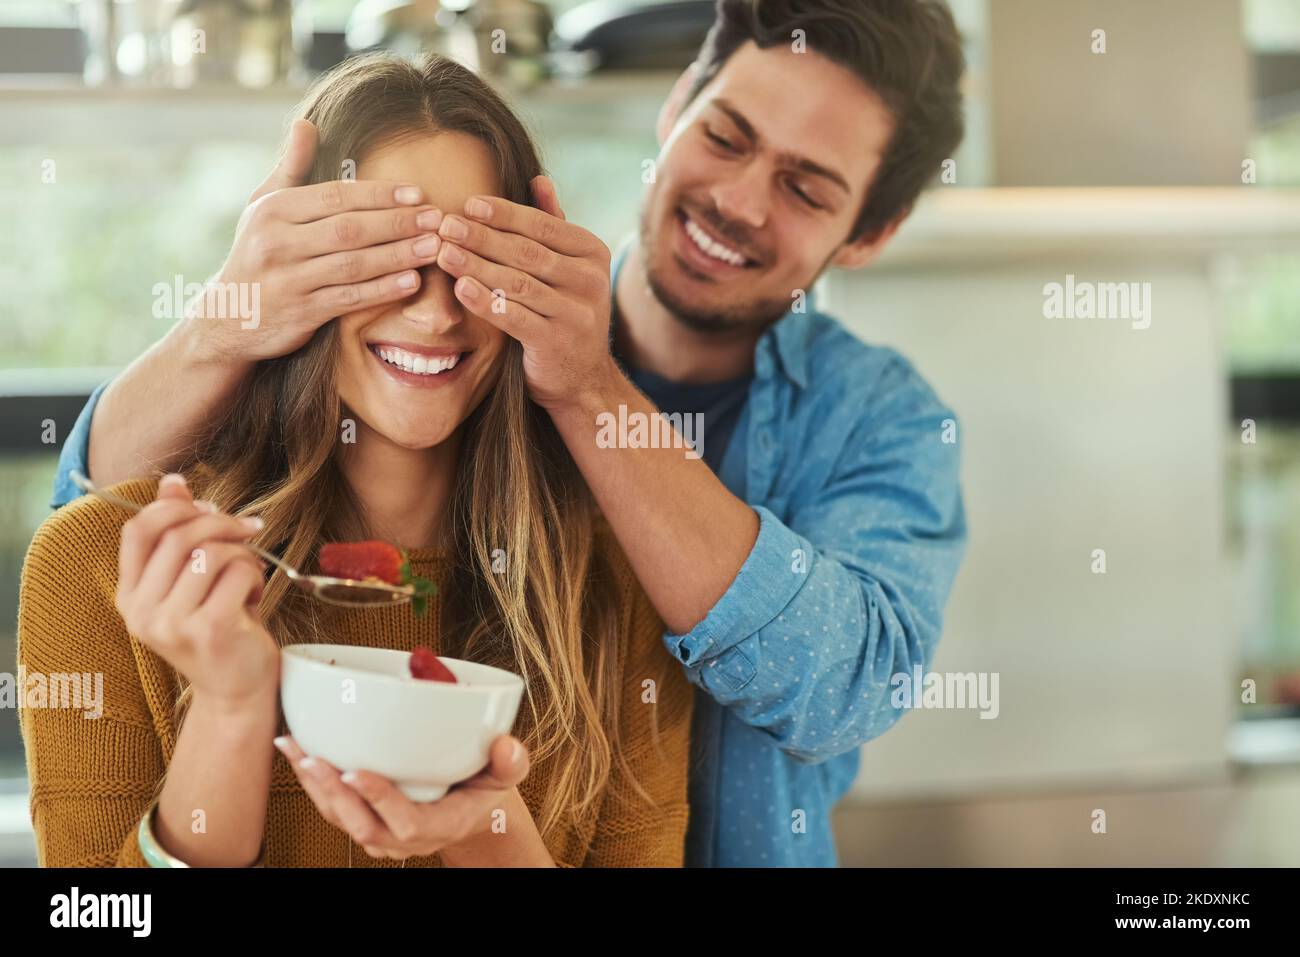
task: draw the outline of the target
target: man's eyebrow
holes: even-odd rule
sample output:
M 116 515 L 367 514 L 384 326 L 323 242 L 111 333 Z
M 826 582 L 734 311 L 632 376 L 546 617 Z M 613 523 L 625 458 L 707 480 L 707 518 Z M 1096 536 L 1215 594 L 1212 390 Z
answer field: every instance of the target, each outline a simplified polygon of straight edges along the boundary
M 842 175 L 807 158 L 790 153 L 780 153 L 778 157 L 778 161 L 808 174 L 824 178 L 841 188 L 846 193 L 852 196 L 852 190 L 846 179 Z M 724 99 L 715 99 L 709 104 L 728 116 L 745 137 L 755 142 L 759 142 L 760 138 L 752 125 L 737 109 Z

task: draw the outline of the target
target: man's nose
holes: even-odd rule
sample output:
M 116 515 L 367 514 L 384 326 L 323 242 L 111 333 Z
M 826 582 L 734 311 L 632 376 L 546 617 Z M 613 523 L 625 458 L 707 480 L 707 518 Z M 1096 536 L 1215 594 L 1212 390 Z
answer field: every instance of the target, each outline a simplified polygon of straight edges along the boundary
M 765 225 L 769 211 L 769 176 L 761 163 L 753 162 L 741 165 L 731 177 L 714 185 L 711 194 L 716 209 L 723 218 L 741 223 L 756 229 Z
M 424 333 L 437 334 L 453 328 L 463 320 L 463 308 L 455 296 L 453 289 L 455 279 L 435 264 L 420 269 L 421 285 L 416 293 L 401 303 L 401 313 L 403 318 Z

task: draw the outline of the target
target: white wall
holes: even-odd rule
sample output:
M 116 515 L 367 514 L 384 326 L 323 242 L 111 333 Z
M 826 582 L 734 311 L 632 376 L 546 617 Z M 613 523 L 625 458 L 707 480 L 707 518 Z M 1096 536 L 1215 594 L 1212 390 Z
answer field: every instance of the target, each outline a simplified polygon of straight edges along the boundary
M 988 9 L 988 59 L 995 184 L 1004 186 L 1211 185 L 1238 183 L 1252 125 L 1251 70 L 1239 0 L 1093 0 L 1081 4 L 1054 0 L 991 0 Z M 1093 53 L 1093 32 L 1105 30 L 1105 53 Z
M 1021 785 L 1055 787 L 1089 781 L 1186 777 L 1221 768 L 1236 679 L 1236 643 L 1228 626 L 1222 484 L 1226 389 L 1213 296 L 1200 256 L 1171 260 L 1156 250 L 1146 256 L 1126 246 L 1122 256 L 1072 255 L 974 268 L 958 266 L 837 274 L 825 284 L 825 303 L 861 337 L 901 348 L 957 412 L 962 423 L 963 483 L 972 540 L 955 589 L 935 667 L 939 671 L 994 671 L 1000 674 L 1000 717 L 985 721 L 974 711 L 915 711 L 866 749 L 857 792 L 869 796 L 959 792 Z M 1153 316 L 1149 330 L 1134 330 L 1126 320 L 1045 320 L 1042 287 L 1068 273 L 1090 281 L 1151 281 Z M 1107 574 L 1092 573 L 1092 551 L 1106 550 Z

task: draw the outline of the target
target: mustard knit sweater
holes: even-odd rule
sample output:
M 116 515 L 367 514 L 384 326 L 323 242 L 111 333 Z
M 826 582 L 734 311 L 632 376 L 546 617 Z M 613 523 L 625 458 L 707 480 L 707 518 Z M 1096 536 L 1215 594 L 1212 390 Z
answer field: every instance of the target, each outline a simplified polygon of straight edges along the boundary
M 89 719 L 70 707 L 25 707 L 19 712 L 31 788 L 31 812 L 42 866 L 147 867 L 137 845 L 136 825 L 159 789 L 179 733 L 172 714 L 178 686 L 175 670 L 129 634 L 114 605 L 120 531 L 129 514 L 97 498 L 83 497 L 52 514 L 37 531 L 25 561 L 20 592 L 17 660 L 27 674 L 103 673 L 102 717 Z M 682 670 L 662 648 L 662 625 L 620 555 L 616 557 L 626 625 L 618 651 L 624 690 L 617 722 L 630 773 L 655 803 L 645 801 L 617 760 L 593 813 L 543 836 L 549 852 L 560 866 L 682 866 L 687 818 L 686 784 L 692 692 Z M 283 756 L 275 750 L 265 833 L 267 866 L 401 867 L 397 859 L 374 859 L 321 817 Z M 415 618 L 408 606 L 379 609 L 342 608 L 320 604 L 320 633 L 303 640 L 409 650 L 421 645 L 439 650 L 440 601 L 434 598 L 425 617 Z M 519 790 L 536 821 L 551 770 L 549 761 L 535 761 Z M 144 505 L 156 496 L 156 480 L 139 480 L 118 485 L 114 491 Z M 409 551 L 413 573 L 438 581 L 438 563 L 431 550 Z M 644 678 L 658 680 L 657 703 L 642 702 Z M 408 858 L 405 866 L 441 866 L 438 855 Z M 525 700 L 513 733 L 522 738 L 528 708 Z M 602 547 L 609 547 L 613 537 L 601 535 Z

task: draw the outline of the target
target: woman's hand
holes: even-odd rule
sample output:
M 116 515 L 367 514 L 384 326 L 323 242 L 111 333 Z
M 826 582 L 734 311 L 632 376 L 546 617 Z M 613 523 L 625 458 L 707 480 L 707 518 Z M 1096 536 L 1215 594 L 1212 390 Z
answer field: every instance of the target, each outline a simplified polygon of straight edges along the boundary
M 187 320 L 199 355 L 252 362 L 285 355 L 303 346 L 323 323 L 339 315 L 410 296 L 421 284 L 418 270 L 435 262 L 440 242 L 437 232 L 442 216 L 438 209 L 423 204 L 419 187 L 393 182 L 347 180 L 342 169 L 334 179 L 306 186 L 317 146 L 317 131 L 309 121 L 299 119 L 292 127 L 285 155 L 267 179 L 253 193 L 238 223 L 234 243 L 220 273 L 208 283 L 205 295 L 190 305 Z M 257 303 L 256 316 L 231 315 L 231 303 Z
M 608 348 L 611 307 L 610 250 L 596 235 L 564 219 L 553 184 L 542 175 L 531 183 L 541 209 L 494 197 L 472 197 L 466 202 L 464 215 L 445 215 L 440 230 L 444 242 L 437 264 L 456 279 L 454 293 L 465 308 L 518 340 L 523 346 L 525 372 L 532 400 L 552 413 L 568 404 L 583 405 L 589 392 L 598 392 L 619 373 Z
M 550 862 L 530 817 L 521 823 L 517 815 L 528 813 L 514 788 L 527 775 L 529 760 L 522 743 L 507 734 L 494 740 L 487 769 L 454 787 L 436 802 L 416 803 L 407 798 L 390 780 L 365 770 L 342 774 L 320 758 L 306 755 L 292 737 L 277 738 L 276 744 L 289 761 L 308 796 L 328 822 L 349 834 L 371 857 L 399 859 L 434 854 L 486 832 L 494 822 L 494 812 L 510 808 L 511 817 L 506 822 L 506 834 L 517 835 L 531 828 L 533 859 L 517 863 L 545 864 Z
M 129 631 L 189 680 L 198 699 L 233 714 L 274 701 L 278 692 L 279 649 L 256 613 L 264 583 L 262 560 L 238 543 L 248 539 L 260 528 L 260 519 L 243 519 L 219 513 L 211 503 L 194 502 L 181 476 L 164 476 L 156 500 L 125 524 L 121 537 L 116 605 Z

